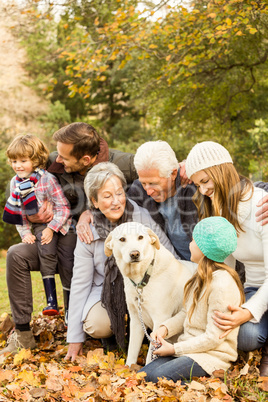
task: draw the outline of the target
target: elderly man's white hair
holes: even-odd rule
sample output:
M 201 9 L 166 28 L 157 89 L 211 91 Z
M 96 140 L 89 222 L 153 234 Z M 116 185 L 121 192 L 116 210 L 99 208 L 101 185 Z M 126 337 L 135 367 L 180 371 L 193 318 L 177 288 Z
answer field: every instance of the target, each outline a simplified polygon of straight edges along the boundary
M 134 159 L 134 164 L 138 173 L 141 170 L 155 169 L 159 169 L 159 176 L 169 178 L 173 170 L 179 168 L 179 163 L 173 150 L 167 142 L 158 140 L 160 141 L 150 141 L 143 144 L 137 149 Z

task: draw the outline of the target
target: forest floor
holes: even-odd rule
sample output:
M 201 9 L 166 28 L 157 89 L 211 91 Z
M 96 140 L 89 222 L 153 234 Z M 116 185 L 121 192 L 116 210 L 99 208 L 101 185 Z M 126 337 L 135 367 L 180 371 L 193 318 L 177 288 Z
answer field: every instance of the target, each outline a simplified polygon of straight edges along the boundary
M 261 357 L 260 350 L 246 356 L 240 355 L 236 363 L 229 369 L 227 373 L 222 370 L 215 371 L 210 378 L 193 378 L 186 385 L 182 385 L 180 381 L 176 383 L 170 380 L 161 380 L 156 384 L 145 381 L 144 374 L 136 372 L 145 364 L 147 345 L 143 345 L 140 354 L 137 365 L 125 366 L 125 354 L 121 351 L 105 352 L 98 340 L 88 339 L 84 345 L 84 353 L 73 363 L 64 359 L 67 353 L 66 334 L 62 311 L 62 315 L 55 318 L 51 317 L 35 316 L 32 322 L 32 327 L 38 347 L 32 351 L 23 349 L 15 356 L 5 355 L 0 355 L 0 401 L 47 401 L 51 402 L 62 401 L 85 401 L 89 402 L 112 401 L 125 401 L 129 402 L 148 401 L 216 402 L 221 401 L 257 401 L 266 402 L 268 395 L 268 377 L 259 377 L 258 365 Z M 7 336 L 12 330 L 13 324 L 9 314 L 2 314 L 0 321 L 0 347 L 5 347 Z

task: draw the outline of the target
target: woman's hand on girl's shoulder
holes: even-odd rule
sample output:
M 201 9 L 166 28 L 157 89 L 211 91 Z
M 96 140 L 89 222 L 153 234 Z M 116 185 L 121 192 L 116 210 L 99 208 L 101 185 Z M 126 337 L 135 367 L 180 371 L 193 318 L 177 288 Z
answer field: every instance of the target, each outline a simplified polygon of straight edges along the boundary
M 235 328 L 239 326 L 253 318 L 253 317 L 249 310 L 246 309 L 238 306 L 234 306 L 229 305 L 228 310 L 232 313 L 230 314 L 223 313 L 219 311 L 214 311 L 214 315 L 212 317 L 214 321 L 214 324 L 219 328 L 225 332 L 221 334 L 219 338 L 221 339 L 225 337 Z
M 268 224 L 268 195 L 266 195 L 258 202 L 257 207 L 261 207 L 260 208 L 256 214 L 256 220 L 257 222 L 261 222 L 262 227 L 263 226 L 267 224 Z

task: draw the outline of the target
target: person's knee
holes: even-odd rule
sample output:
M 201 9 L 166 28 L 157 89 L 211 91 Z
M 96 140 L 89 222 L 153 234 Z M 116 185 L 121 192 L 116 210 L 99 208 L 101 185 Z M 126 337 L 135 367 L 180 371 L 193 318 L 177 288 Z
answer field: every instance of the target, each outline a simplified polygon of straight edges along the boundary
M 146 371 L 146 377 L 144 377 L 144 378 L 146 382 L 150 382 L 157 383 L 158 382 L 158 378 L 154 375 L 154 373 L 149 372 L 148 374 Z
M 243 324 L 240 328 L 238 336 L 238 349 L 239 349 L 245 352 L 248 352 L 259 348 L 262 347 L 265 342 L 265 338 L 260 334 L 259 329 L 257 324 L 255 324 L 248 322 L 250 323 Z
M 99 326 L 94 323 L 90 324 L 88 323 L 83 325 L 84 332 L 85 332 L 93 338 L 98 339 L 104 338 L 108 338 L 113 335 L 113 333 L 110 328 L 106 328 Z
M 38 257 L 37 248 L 35 244 L 20 243 L 10 247 L 8 250 L 6 260 L 6 268 L 7 280 L 11 279 L 15 276 L 16 277 L 24 272 L 29 271 L 39 270 L 39 261 Z
M 106 338 L 107 338 L 113 335 L 113 333 L 110 326 L 110 323 L 106 323 L 99 320 L 95 317 L 94 321 L 89 318 L 84 322 L 83 327 L 84 332 L 85 332 L 92 337 L 97 339 Z
M 172 381 L 176 382 L 176 378 L 175 380 L 169 373 L 163 373 L 163 371 L 161 367 L 157 367 L 152 370 L 151 369 L 147 371 L 141 369 L 140 372 L 145 371 L 146 373 L 145 381 L 147 382 L 151 382 L 156 383 L 160 380 L 158 379 L 174 380 Z
M 6 260 L 8 264 L 10 262 L 14 263 L 19 262 L 20 264 L 24 262 L 28 263 L 28 262 L 36 260 L 38 261 L 38 255 L 37 248 L 36 244 L 19 243 L 12 246 L 8 249 Z
M 168 376 L 169 372 L 166 371 L 170 371 L 166 370 L 172 360 L 168 357 L 161 357 L 154 359 L 148 364 L 143 368 L 138 371 L 141 372 L 146 373 L 146 375 L 145 380 L 148 382 L 152 382 L 156 383 L 158 380 L 158 378 L 165 378 L 163 377 L 170 379 Z M 172 372 L 174 370 L 172 369 L 171 369 Z
M 6 263 L 7 271 L 10 271 L 16 268 L 17 265 L 16 262 L 21 259 L 21 255 L 20 251 L 21 249 L 20 244 L 15 244 L 8 249 L 6 259 Z
M 10 258 L 12 258 L 19 253 L 20 245 L 21 244 L 16 244 L 11 246 L 10 246 L 7 252 L 7 261 Z

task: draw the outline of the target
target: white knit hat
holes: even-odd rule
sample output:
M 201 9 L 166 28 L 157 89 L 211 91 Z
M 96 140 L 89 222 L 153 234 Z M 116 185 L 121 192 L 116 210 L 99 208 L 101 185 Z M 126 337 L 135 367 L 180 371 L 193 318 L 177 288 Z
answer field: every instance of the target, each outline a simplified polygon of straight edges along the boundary
M 189 179 L 195 173 L 210 167 L 218 165 L 225 163 L 233 163 L 232 159 L 227 149 L 220 144 L 212 141 L 204 141 L 204 142 L 196 144 L 191 150 L 186 160 L 186 173 Z

